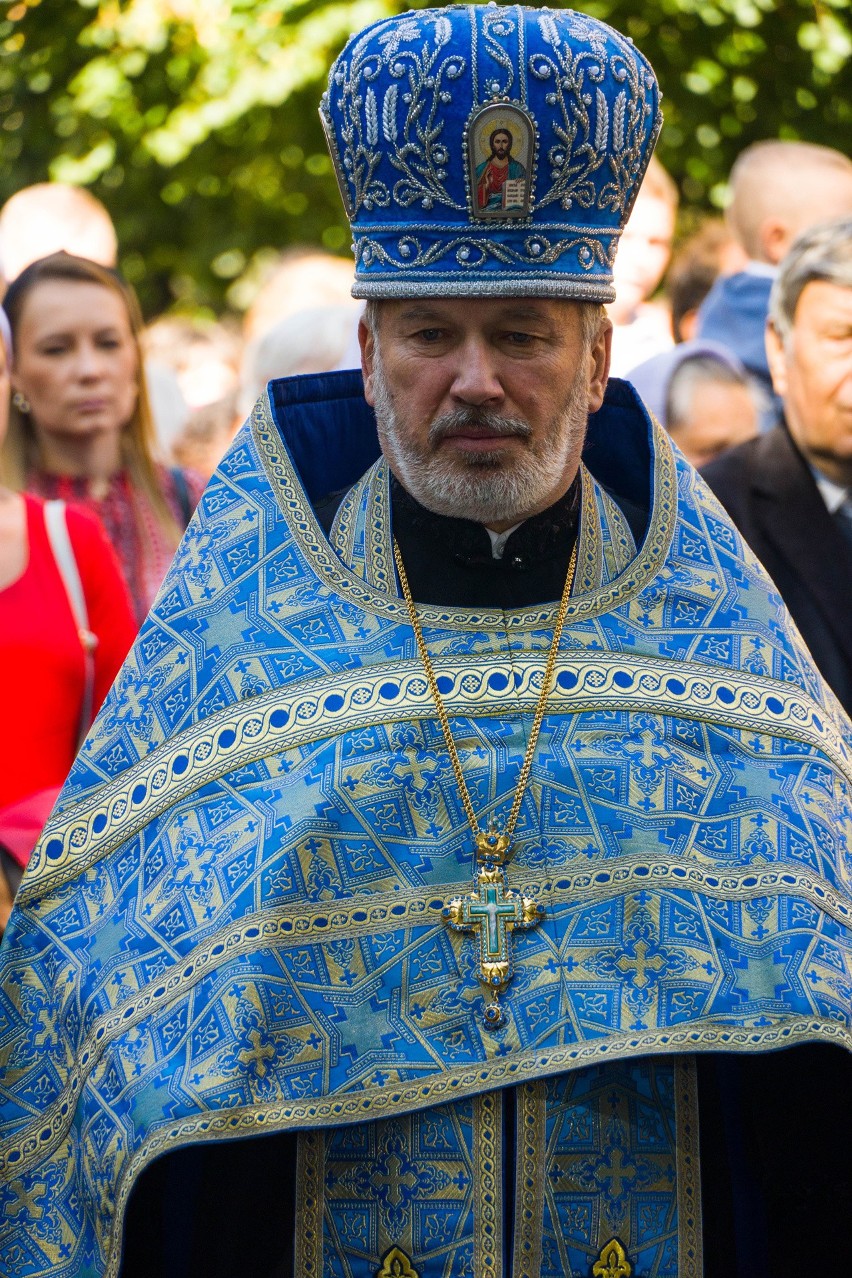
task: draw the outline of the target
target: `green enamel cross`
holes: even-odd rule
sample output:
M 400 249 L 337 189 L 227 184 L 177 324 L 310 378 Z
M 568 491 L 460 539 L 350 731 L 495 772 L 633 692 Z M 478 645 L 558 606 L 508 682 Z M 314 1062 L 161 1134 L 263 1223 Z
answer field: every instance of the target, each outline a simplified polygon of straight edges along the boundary
M 480 898 L 465 902 L 468 927 L 478 927 L 481 949 L 481 962 L 492 963 L 500 960 L 507 951 L 508 924 L 522 921 L 522 906 L 519 898 L 513 896 L 508 899 L 504 896 L 501 883 L 485 885 L 480 888 Z
M 486 1023 L 493 1029 L 502 1023 L 502 1015 L 497 1016 L 496 999 L 511 979 L 513 967 L 509 936 L 514 929 L 527 929 L 537 926 L 544 916 L 544 908 L 528 898 L 506 890 L 505 873 L 503 866 L 485 863 L 478 872 L 474 892 L 466 897 L 453 899 L 443 910 L 443 917 L 446 924 L 456 931 L 479 934 L 479 962 L 476 975 L 494 1002 L 486 1011 Z

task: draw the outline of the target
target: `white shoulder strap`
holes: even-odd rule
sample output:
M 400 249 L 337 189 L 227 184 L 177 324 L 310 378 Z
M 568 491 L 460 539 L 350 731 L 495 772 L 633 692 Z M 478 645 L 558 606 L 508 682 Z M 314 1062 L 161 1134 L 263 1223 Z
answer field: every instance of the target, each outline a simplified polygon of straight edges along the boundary
M 64 585 L 78 630 L 88 630 L 88 616 L 85 598 L 76 559 L 68 532 L 64 501 L 58 500 L 46 501 L 44 508 L 44 515 L 46 528 L 52 551 Z
M 84 739 L 92 720 L 94 689 L 94 651 L 98 643 L 98 638 L 89 628 L 88 610 L 78 565 L 68 531 L 65 502 L 61 500 L 51 500 L 44 504 L 44 518 L 48 538 L 67 596 L 84 652 L 85 666 L 85 682 L 80 724 L 80 742 Z

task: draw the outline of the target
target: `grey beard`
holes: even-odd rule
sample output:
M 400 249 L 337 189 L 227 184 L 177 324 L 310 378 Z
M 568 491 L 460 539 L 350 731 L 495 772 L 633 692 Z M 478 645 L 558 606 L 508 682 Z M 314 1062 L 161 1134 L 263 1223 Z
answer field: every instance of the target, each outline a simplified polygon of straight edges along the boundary
M 504 436 L 532 441 L 532 432 L 528 422 L 471 406 L 437 418 L 430 426 L 426 447 L 416 447 L 402 435 L 377 350 L 373 371 L 374 407 L 382 450 L 397 477 L 409 493 L 426 508 L 438 514 L 486 524 L 518 522 L 560 495 L 552 496 L 555 479 L 566 471 L 570 458 L 587 427 L 586 390 L 579 375 L 575 379 L 563 407 L 542 439 L 510 454 L 497 449 L 470 451 L 450 457 L 439 450 L 440 443 L 447 435 L 464 427 L 477 426 Z

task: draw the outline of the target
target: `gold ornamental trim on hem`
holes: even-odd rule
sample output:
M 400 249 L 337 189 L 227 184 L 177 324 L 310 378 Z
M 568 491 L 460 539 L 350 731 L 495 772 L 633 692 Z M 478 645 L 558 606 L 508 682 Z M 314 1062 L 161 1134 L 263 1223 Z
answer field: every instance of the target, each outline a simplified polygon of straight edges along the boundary
M 444 929 L 441 917 L 447 884 L 430 891 L 418 888 L 340 902 L 263 912 L 249 916 L 239 925 L 222 928 L 165 974 L 94 1021 L 80 1052 L 76 1071 L 56 1101 L 53 1139 L 59 1139 L 70 1121 L 75 1100 L 115 1035 L 121 1035 L 182 997 L 187 990 L 223 964 L 259 949 L 274 947 L 279 950 L 373 934 L 388 927 L 417 929 L 419 942 Z M 528 885 L 524 890 L 556 907 L 575 901 L 581 893 L 592 905 L 637 889 L 699 890 L 719 900 L 743 900 L 782 893 L 799 895 L 843 923 L 849 923 L 852 908 L 816 876 L 783 868 L 721 872 L 639 856 L 615 865 L 550 877 Z M 21 1135 L 14 1148 L 44 1149 L 47 1136 Z M 0 1172 L 11 1168 L 0 1149 Z M 758 950 L 762 943 L 755 939 L 746 944 Z
M 33 1121 L 6 1152 L 0 1151 L 0 1170 L 21 1170 L 21 1161 L 61 1139 L 72 1119 L 76 1099 L 113 1039 L 166 1009 L 216 969 L 243 955 L 266 949 L 285 951 L 290 948 L 374 934 L 391 928 L 411 930 L 419 943 L 444 930 L 441 913 L 449 884 L 439 884 L 430 889 L 414 888 L 333 902 L 262 911 L 215 932 L 168 971 L 98 1018 L 89 1029 L 70 1077 L 53 1106 L 47 1128 L 43 1116 Z M 526 885 L 520 875 L 516 885 L 556 910 L 582 897 L 592 904 L 626 894 L 638 888 L 660 893 L 693 891 L 717 900 L 745 900 L 773 895 L 798 896 L 848 926 L 852 907 L 818 875 L 784 866 L 725 871 L 638 855 L 611 864 L 539 879 Z M 751 1032 L 714 1027 L 714 1041 L 737 1044 L 737 1035 Z M 757 951 L 763 942 L 756 939 L 744 943 Z
M 97 789 L 91 798 L 66 808 L 45 828 L 18 894 L 21 905 L 63 881 L 69 868 L 76 875 L 101 859 L 175 803 L 231 771 L 274 754 L 361 727 L 434 717 L 434 705 L 419 661 L 412 659 L 336 675 L 311 679 L 258 696 L 204 719 L 156 750 L 117 779 Z M 788 738 L 822 751 L 852 783 L 852 760 L 842 735 L 825 710 L 795 686 L 766 677 L 736 674 L 722 668 L 655 658 L 569 651 L 560 657 L 556 686 L 547 700 L 547 715 L 619 710 L 663 714 L 772 737 Z M 452 715 L 491 718 L 506 714 L 505 698 L 494 688 L 511 689 L 517 713 L 528 713 L 536 707 L 546 655 L 538 651 L 434 660 L 435 669 L 449 685 L 442 697 Z
M 394 1246 L 384 1257 L 380 1267 L 376 1272 L 375 1278 L 420 1278 L 418 1271 L 414 1268 L 410 1259 L 400 1248 Z
M 154 1157 L 185 1144 L 274 1132 L 333 1127 L 422 1109 L 448 1101 L 585 1067 L 605 1061 L 663 1054 L 679 1054 L 722 1050 L 748 1054 L 781 1049 L 801 1043 L 833 1042 L 852 1053 L 852 1029 L 833 1020 L 795 1019 L 785 1016 L 767 1027 L 742 1027 L 694 1022 L 682 1027 L 614 1034 L 604 1039 L 545 1050 L 527 1049 L 474 1065 L 441 1072 L 427 1080 L 327 1096 L 293 1104 L 238 1107 L 201 1113 L 153 1134 L 133 1157 L 119 1185 L 119 1199 L 124 1204 L 135 1179 Z M 20 1174 L 48 1156 L 68 1137 L 81 1080 L 76 1076 L 37 1125 L 0 1148 L 0 1177 Z
M 500 1092 L 489 1091 L 477 1096 L 474 1102 L 474 1129 L 473 1148 L 476 1161 L 474 1200 L 474 1249 L 476 1278 L 502 1278 L 503 1217 L 502 1170 L 502 1101 Z
M 157 1156 L 188 1144 L 304 1128 L 330 1126 L 334 1122 L 353 1123 L 402 1111 L 399 1104 L 388 1104 L 383 1112 L 370 1113 L 369 1106 L 355 1100 L 342 1120 L 329 1112 L 340 1107 L 336 1102 L 306 1120 L 295 1114 L 305 1106 L 268 1107 L 260 1114 L 254 1110 L 230 1110 L 197 1116 L 150 1137 L 133 1158 L 117 1186 L 116 1205 L 111 1237 L 121 1239 L 127 1201 L 138 1177 Z M 607 1060 L 669 1052 L 680 1054 L 724 1049 L 748 1052 L 771 1050 L 797 1042 L 837 1041 L 852 1052 L 852 1034 L 835 1023 L 813 1023 L 772 1030 L 713 1033 L 693 1030 L 665 1031 L 667 1042 L 649 1043 L 644 1035 L 637 1051 L 631 1044 L 587 1044 L 583 1050 L 563 1049 L 553 1061 L 541 1055 L 527 1064 L 526 1075 L 553 1075 Z M 477 1093 L 484 1088 L 498 1088 L 526 1081 L 517 1064 L 502 1058 L 486 1069 L 476 1069 L 476 1076 L 465 1089 L 444 1086 L 439 1094 L 427 1095 L 428 1088 L 416 1085 L 407 1090 L 422 1092 L 417 1104 L 409 1107 L 418 1109 Z M 104 1278 L 117 1278 L 121 1259 L 119 1247 L 108 1256 Z M 47 1151 L 38 1148 L 35 1153 L 42 1158 Z M 576 1055 L 584 1058 L 575 1060 L 566 1059 Z M 695 1278 L 699 1278 L 700 1269 L 695 1269 Z
M 630 1278 L 633 1273 L 633 1268 L 619 1239 L 613 1238 L 602 1249 L 598 1258 L 592 1268 L 593 1278 Z
M 676 1145 L 679 1226 L 678 1231 L 678 1278 L 703 1278 L 703 1249 L 699 1109 L 697 1071 L 693 1057 L 682 1057 L 675 1064 L 675 1109 L 678 1138 Z
M 517 1102 L 516 1167 L 515 1180 L 516 1223 L 512 1274 L 519 1278 L 539 1274 L 541 1264 L 542 1228 L 545 1194 L 543 1161 L 540 1154 L 545 1144 L 545 1083 L 540 1079 L 532 1079 L 520 1085 L 516 1090 Z

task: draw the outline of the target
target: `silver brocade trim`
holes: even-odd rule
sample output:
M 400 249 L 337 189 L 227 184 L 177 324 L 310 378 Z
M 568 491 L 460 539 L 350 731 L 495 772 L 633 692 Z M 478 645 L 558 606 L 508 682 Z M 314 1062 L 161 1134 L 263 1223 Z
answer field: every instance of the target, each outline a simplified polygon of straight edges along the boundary
M 392 236 L 419 233 L 445 234 L 449 233 L 464 238 L 472 238 L 482 231 L 476 224 L 469 228 L 460 223 L 427 221 L 421 222 L 371 222 L 359 221 L 355 230 L 361 238 L 383 234 Z M 534 234 L 549 232 L 591 236 L 588 225 L 564 222 L 534 221 L 530 218 L 524 221 L 521 229 Z M 488 223 L 488 233 L 507 231 L 517 236 L 519 229 L 518 220 L 496 220 Z M 595 228 L 594 239 L 606 238 L 617 239 L 623 234 L 622 227 Z
M 328 107 L 328 93 L 322 96 L 319 108 L 319 116 L 329 150 L 338 188 L 347 218 L 351 225 L 354 217 L 354 213 L 344 172 L 339 153 L 333 124 Z
M 484 101 L 497 97 L 514 96 L 515 60 L 508 47 L 517 32 L 518 17 L 517 6 L 513 11 L 507 7 L 485 5 L 482 11 L 482 28 L 483 52 L 491 65 L 491 77 L 484 85 Z M 523 47 L 519 43 L 518 51 Z
M 480 95 L 478 77 L 478 37 L 476 11 L 475 5 L 469 5 L 467 10 L 471 33 L 471 57 L 472 99 L 474 106 L 480 103 Z
M 602 240 L 584 234 L 551 242 L 549 238 L 528 230 L 523 239 L 516 237 L 515 243 L 470 233 L 443 238 L 437 236 L 425 247 L 417 236 L 390 237 L 395 241 L 390 250 L 379 239 L 356 236 L 353 247 L 357 278 L 366 270 L 390 268 L 410 279 L 425 269 L 434 267 L 444 276 L 451 277 L 457 272 L 448 265 L 439 264 L 453 253 L 464 274 L 485 273 L 493 260 L 510 270 L 520 267 L 527 268 L 543 277 L 549 273 L 541 269 L 566 258 L 575 251 L 577 263 L 590 278 L 596 269 L 604 280 L 610 281 L 614 247 L 607 251 Z
M 642 180 L 655 150 L 664 123 L 663 114 L 659 111 L 650 137 L 646 153 L 646 158 L 642 167 L 639 179 L 636 183 L 624 207 L 622 218 L 622 230 L 630 217 L 638 195 Z
M 521 277 L 502 271 L 498 278 L 465 275 L 455 279 L 420 279 L 379 276 L 357 277 L 350 294 L 357 299 L 414 299 L 432 296 L 463 296 L 467 297 L 488 296 L 529 296 L 547 299 L 571 299 L 609 304 L 615 300 L 615 290 L 609 277 L 600 276 L 590 279 L 573 277 L 558 273 Z

